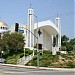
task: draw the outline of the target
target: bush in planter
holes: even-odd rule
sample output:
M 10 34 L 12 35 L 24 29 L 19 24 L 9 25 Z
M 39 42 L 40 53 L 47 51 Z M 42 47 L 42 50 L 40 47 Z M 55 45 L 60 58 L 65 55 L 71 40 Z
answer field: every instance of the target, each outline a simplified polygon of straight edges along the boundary
M 29 48 L 25 48 L 25 53 L 27 53 L 31 50 Z
M 28 47 L 27 49 L 26 47 L 25 52 L 28 56 L 29 53 L 29 55 L 33 53 L 33 50 L 30 50 Z
M 58 55 L 62 54 L 58 51 L 57 54 Z
M 61 46 L 60 51 L 66 51 L 66 46 Z
M 33 53 L 33 52 L 34 51 L 30 50 L 28 51 L 29 55 Z

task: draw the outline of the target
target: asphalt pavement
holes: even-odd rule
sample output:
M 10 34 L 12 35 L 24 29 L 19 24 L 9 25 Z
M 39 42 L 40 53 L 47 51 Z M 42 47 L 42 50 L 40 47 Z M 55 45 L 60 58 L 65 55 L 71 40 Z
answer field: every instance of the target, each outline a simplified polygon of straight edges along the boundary
M 4 64 L 0 64 L 0 75 L 75 75 L 75 69 L 63 69 L 59 68 L 61 69 L 57 68 L 55 69 L 53 68 L 42 68 L 44 67 L 40 68 L 32 67 L 28 66 L 30 67 L 19 65 L 14 65 Z

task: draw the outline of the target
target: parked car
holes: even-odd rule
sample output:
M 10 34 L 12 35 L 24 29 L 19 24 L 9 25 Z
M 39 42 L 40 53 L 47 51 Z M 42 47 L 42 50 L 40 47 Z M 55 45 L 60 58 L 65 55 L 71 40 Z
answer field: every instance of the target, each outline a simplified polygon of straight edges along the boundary
M 0 58 L 0 63 L 5 63 L 5 59 L 4 58 Z

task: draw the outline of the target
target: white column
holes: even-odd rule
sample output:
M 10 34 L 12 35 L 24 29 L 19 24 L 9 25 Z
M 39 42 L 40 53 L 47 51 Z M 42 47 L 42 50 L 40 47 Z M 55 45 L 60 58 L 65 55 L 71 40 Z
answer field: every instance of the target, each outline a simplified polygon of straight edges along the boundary
M 58 43 L 58 47 L 61 47 L 61 28 L 60 23 L 60 19 L 57 15 L 56 21 L 56 25 L 59 30 L 58 39 L 57 37 Z
M 58 37 L 58 46 L 61 47 L 61 34 L 59 34 Z
M 52 55 L 55 55 L 56 54 L 56 50 L 54 46 L 53 48 L 53 37 L 55 36 L 51 35 L 52 41 L 51 40 L 52 44 Z
M 51 35 L 52 42 L 51 40 L 52 44 L 52 51 L 53 49 L 53 35 Z

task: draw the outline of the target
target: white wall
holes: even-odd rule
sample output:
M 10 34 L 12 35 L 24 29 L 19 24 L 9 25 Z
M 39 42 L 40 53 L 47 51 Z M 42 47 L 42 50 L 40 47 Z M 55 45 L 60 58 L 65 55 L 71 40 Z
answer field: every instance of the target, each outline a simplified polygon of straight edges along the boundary
M 52 40 L 51 35 L 46 32 L 43 28 L 39 28 L 42 33 L 40 36 L 38 34 L 38 43 L 41 44 L 42 44 L 43 49 L 46 50 L 46 49 L 51 50 L 52 48 Z M 35 46 L 37 42 L 37 41 L 36 37 L 35 39 L 34 37 Z M 37 31 L 36 29 L 34 32 L 34 34 L 37 36 L 36 30 Z
M 51 50 L 52 48 L 52 41 L 50 33 L 49 35 L 44 29 L 43 31 L 43 47 L 44 49 L 48 49 Z

